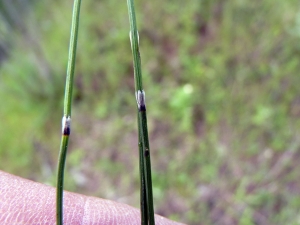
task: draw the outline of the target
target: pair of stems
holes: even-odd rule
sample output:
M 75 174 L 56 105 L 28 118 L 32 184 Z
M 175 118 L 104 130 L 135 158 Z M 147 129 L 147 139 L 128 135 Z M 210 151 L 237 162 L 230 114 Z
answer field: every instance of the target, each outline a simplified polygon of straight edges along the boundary
M 130 26 L 130 39 L 133 57 L 134 69 L 134 75 L 138 117 L 137 121 L 138 123 L 139 155 L 140 179 L 141 217 L 141 225 L 155 225 L 153 203 L 151 169 L 150 152 L 148 135 L 145 97 L 145 93 L 142 86 L 142 82 L 141 63 L 139 49 L 139 40 L 136 22 L 134 6 L 133 0 L 127 0 Z M 71 29 L 71 33 L 69 51 L 69 56 L 65 89 L 64 108 L 64 113 L 62 121 L 62 137 L 58 162 L 57 185 L 56 208 L 56 215 L 57 225 L 63 225 L 63 193 L 64 171 L 67 151 L 71 126 L 71 111 L 72 95 L 76 53 L 77 42 L 80 10 L 81 0 L 75 0 L 74 3 Z

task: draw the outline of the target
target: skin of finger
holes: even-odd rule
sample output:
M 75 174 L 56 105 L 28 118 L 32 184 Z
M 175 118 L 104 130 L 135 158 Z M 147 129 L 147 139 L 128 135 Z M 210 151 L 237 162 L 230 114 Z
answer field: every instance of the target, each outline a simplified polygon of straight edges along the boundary
M 0 224 L 4 225 L 19 224 L 37 225 L 39 224 L 52 225 L 56 223 L 55 208 L 55 200 L 56 196 L 55 192 L 55 188 L 28 180 L 0 171 Z M 140 225 L 140 212 L 139 210 L 127 205 L 107 200 L 82 195 L 69 192 L 64 192 L 64 225 L 111 225 L 116 224 Z M 179 225 L 180 223 L 174 222 L 157 215 L 155 218 L 157 225 Z

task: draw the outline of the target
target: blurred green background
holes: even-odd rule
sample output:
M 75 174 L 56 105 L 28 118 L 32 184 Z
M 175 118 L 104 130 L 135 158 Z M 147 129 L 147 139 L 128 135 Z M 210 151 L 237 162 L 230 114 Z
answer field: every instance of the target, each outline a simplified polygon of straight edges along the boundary
M 300 2 L 295 0 L 239 0 L 135 1 L 139 28 L 144 85 L 146 93 L 153 176 L 154 200 L 156 213 L 178 221 L 193 225 L 204 224 L 236 225 L 300 224 L 300 139 L 299 135 L 300 115 Z M 129 26 L 126 1 L 112 0 L 93 1 L 83 0 L 82 5 L 76 68 L 71 141 L 67 159 L 65 188 L 70 191 L 106 198 L 139 207 L 138 152 L 132 58 L 129 40 Z M 72 8 L 73 2 L 60 0 L 0 0 L 0 151 L 0 169 L 20 176 L 55 186 L 56 169 L 61 133 L 61 122 Z

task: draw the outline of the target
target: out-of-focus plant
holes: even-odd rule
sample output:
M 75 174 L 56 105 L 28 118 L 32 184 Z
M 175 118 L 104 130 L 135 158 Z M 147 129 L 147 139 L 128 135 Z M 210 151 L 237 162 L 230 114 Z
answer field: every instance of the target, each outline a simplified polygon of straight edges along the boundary
M 178 219 L 188 224 L 216 224 L 220 221 L 233 224 L 237 221 L 255 221 L 259 224 L 291 224 L 298 214 L 300 185 L 298 181 L 299 161 L 297 151 L 290 151 L 290 144 L 297 146 L 300 110 L 299 83 L 299 22 L 298 1 L 265 0 L 261 1 L 240 0 L 166 1 L 154 0 L 150 2 L 136 2 L 139 32 L 143 37 L 140 41 L 144 79 L 147 84 L 147 100 L 152 117 L 148 119 L 149 135 L 154 156 L 153 195 L 157 212 L 166 216 Z M 85 0 L 81 11 L 87 15 L 82 20 L 81 40 L 78 49 L 76 86 L 74 106 L 74 116 L 78 122 L 76 136 L 70 144 L 75 146 L 69 155 L 81 148 L 90 153 L 82 155 L 82 164 L 78 165 L 76 173 L 82 175 L 87 183 L 83 189 L 77 182 L 66 181 L 66 189 L 130 203 L 138 208 L 140 198 L 131 191 L 138 183 L 138 169 L 131 162 L 139 157 L 131 152 L 135 145 L 135 126 L 134 107 L 136 103 L 132 97 L 134 86 L 132 79 L 132 65 L 128 40 L 128 23 L 126 7 L 121 6 L 118 0 L 102 1 Z M 55 169 L 57 133 L 60 129 L 59 117 L 51 118 L 57 113 L 43 114 L 51 110 L 59 110 L 62 105 L 62 97 L 50 97 L 62 95 L 67 53 L 69 23 L 64 23 L 70 16 L 71 2 L 57 0 L 51 8 L 45 0 L 34 2 L 32 11 L 23 17 L 25 26 L 35 25 L 27 31 L 38 40 L 39 44 L 28 45 L 22 34 L 13 28 L 4 30 L 10 38 L 7 55 L 0 68 L 0 98 L 5 99 L 0 106 L 1 127 L 8 132 L 0 132 L 0 157 L 7 159 L 0 165 L 0 169 L 54 184 L 54 179 L 45 172 L 49 168 Z M 40 81 L 39 63 L 34 59 L 36 54 L 47 63 L 56 79 L 50 80 L 51 87 L 47 87 L 47 82 Z M 185 96 L 184 88 L 186 84 L 192 85 L 193 93 Z M 74 173 L 74 163 L 66 167 L 66 173 Z M 130 170 L 134 172 L 120 177 L 118 171 Z M 101 190 L 96 188 L 99 181 L 96 177 L 101 177 Z M 39 47 L 42 54 L 33 51 L 33 47 Z M 95 62 L 99 54 L 105 56 Z M 31 88 L 39 95 L 31 94 Z M 264 183 L 266 175 L 271 178 Z M 15 142 L 15 136 L 21 137 Z

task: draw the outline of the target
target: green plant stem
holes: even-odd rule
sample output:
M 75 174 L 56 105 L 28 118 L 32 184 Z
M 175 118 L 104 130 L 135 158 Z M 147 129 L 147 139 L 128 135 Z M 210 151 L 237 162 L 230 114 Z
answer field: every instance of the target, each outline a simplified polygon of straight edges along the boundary
M 139 159 L 140 177 L 140 199 L 141 217 L 141 224 L 147 224 L 149 220 L 148 217 L 147 199 L 146 190 L 145 178 L 144 167 L 144 159 L 142 142 L 142 138 L 139 134 Z
M 154 225 L 155 223 L 154 216 L 152 187 L 151 168 L 150 151 L 148 135 L 147 122 L 146 108 L 145 101 L 145 95 L 143 90 L 142 81 L 141 62 L 139 48 L 139 40 L 136 22 L 134 6 L 134 0 L 127 0 L 128 10 L 129 14 L 130 30 L 130 38 L 133 57 L 134 67 L 134 72 L 135 88 L 138 107 L 137 109 L 138 113 L 138 125 L 139 141 L 140 169 L 141 191 L 141 224 L 147 224 Z
M 139 131 L 142 135 L 142 142 L 143 150 L 142 148 L 143 158 L 143 168 L 146 191 L 146 198 L 147 212 L 149 219 L 149 224 L 151 225 L 155 225 L 154 214 L 153 202 L 152 183 L 151 169 L 150 150 L 148 136 L 147 122 L 147 118 L 146 111 L 140 111 L 138 116 L 139 120 Z
M 74 3 L 72 20 L 71 31 L 70 43 L 69 50 L 69 55 L 67 71 L 66 84 L 65 89 L 64 108 L 64 112 L 62 126 L 62 136 L 59 156 L 58 161 L 57 183 L 56 204 L 56 217 L 57 225 L 63 225 L 63 190 L 64 176 L 64 172 L 66 157 L 68 146 L 71 124 L 71 105 L 72 101 L 73 81 L 74 76 L 75 64 L 76 53 L 78 32 L 79 23 L 79 19 L 81 0 L 75 0 Z

